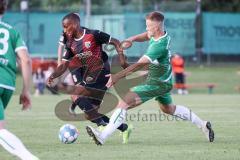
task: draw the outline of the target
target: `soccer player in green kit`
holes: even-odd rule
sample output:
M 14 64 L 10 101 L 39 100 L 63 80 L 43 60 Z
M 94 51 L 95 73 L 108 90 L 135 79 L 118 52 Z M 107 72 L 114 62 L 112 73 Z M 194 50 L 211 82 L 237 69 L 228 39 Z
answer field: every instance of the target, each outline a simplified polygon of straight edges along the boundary
M 139 85 L 132 88 L 126 95 L 118 104 L 110 119 L 110 121 L 103 131 L 99 131 L 90 126 L 86 127 L 88 133 L 93 139 L 97 145 L 102 145 L 111 134 L 115 131 L 117 127 L 123 123 L 126 118 L 127 109 L 135 107 L 149 100 L 154 98 L 159 103 L 161 110 L 165 113 L 181 118 L 181 119 L 190 121 L 203 131 L 207 138 L 209 142 L 214 142 L 214 133 L 211 126 L 211 123 L 207 121 L 204 121 L 197 116 L 194 112 L 190 111 L 187 107 L 173 104 L 170 92 L 173 86 L 172 79 L 172 68 L 170 62 L 170 58 L 171 56 L 169 50 L 170 37 L 164 29 L 164 15 L 159 12 L 150 12 L 146 17 L 146 32 L 129 38 L 128 40 L 133 42 L 136 41 L 138 42 L 149 41 L 149 45 L 147 51 L 138 61 L 138 62 L 117 73 L 113 75 L 109 75 L 110 77 L 106 87 L 110 87 L 114 84 L 118 82 L 117 81 L 146 66 L 148 66 L 148 76 L 144 84 Z
M 10 25 L 1 21 L 0 22 L 0 71 L 1 75 L 0 78 L 0 144 L 10 153 L 18 157 L 22 160 L 38 160 L 38 158 L 31 154 L 25 147 L 20 140 L 20 139 L 6 129 L 5 128 L 5 121 L 4 112 L 11 97 L 15 89 L 16 69 L 16 61 L 18 62 L 22 72 L 23 78 L 23 87 L 22 92 L 20 96 L 20 102 L 23 106 L 22 110 L 28 110 L 31 106 L 31 101 L 29 91 L 31 79 L 31 60 L 28 54 L 27 48 L 19 33 Z M 7 7 L 7 0 L 0 0 L 0 18 L 3 15 Z

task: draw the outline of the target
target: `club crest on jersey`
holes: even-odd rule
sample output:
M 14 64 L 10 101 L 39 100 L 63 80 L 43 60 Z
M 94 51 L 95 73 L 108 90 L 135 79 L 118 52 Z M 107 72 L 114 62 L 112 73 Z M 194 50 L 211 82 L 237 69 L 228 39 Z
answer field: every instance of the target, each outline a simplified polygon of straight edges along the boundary
M 90 48 L 91 47 L 91 43 L 92 42 L 89 41 L 85 42 L 85 46 L 86 48 Z

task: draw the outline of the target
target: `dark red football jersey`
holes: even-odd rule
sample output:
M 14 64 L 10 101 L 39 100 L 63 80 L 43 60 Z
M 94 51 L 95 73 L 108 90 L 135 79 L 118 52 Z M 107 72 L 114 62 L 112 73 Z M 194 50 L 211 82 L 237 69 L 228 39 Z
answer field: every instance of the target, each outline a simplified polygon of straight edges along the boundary
M 69 69 L 71 70 L 82 69 L 85 75 L 93 77 L 95 79 L 97 74 L 103 69 L 104 69 L 104 64 L 108 59 L 108 58 L 107 54 L 103 51 L 102 46 L 102 44 L 107 44 L 111 41 L 111 36 L 106 33 L 102 32 L 98 30 L 91 30 L 87 28 L 83 27 L 84 31 L 83 32 L 83 36 L 78 39 L 67 37 L 63 32 L 63 34 L 60 38 L 60 39 L 59 43 L 65 45 L 65 49 L 66 49 L 65 53 L 63 55 L 62 60 L 66 61 L 70 61 Z

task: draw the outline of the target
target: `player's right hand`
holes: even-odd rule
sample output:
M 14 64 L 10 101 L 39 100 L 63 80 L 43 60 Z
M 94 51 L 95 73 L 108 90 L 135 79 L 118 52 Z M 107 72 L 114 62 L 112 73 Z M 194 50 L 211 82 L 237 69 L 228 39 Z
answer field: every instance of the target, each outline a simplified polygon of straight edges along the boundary
M 120 79 L 115 75 L 117 74 L 108 74 L 106 75 L 105 76 L 105 77 L 109 77 L 109 79 L 106 85 L 104 85 L 108 88 L 112 87 L 115 83 L 118 83 L 116 82 Z
M 20 99 L 19 103 L 22 104 L 22 110 L 25 110 L 23 111 L 31 109 L 32 105 L 31 104 L 30 94 L 29 91 L 22 91 L 21 96 L 20 94 Z
M 52 87 L 53 85 L 54 79 L 51 75 L 47 80 L 46 82 L 47 86 Z
M 125 50 L 131 47 L 132 45 L 132 40 L 130 39 L 125 39 L 127 40 L 123 40 L 121 43 L 121 46 L 120 47 L 124 50 Z

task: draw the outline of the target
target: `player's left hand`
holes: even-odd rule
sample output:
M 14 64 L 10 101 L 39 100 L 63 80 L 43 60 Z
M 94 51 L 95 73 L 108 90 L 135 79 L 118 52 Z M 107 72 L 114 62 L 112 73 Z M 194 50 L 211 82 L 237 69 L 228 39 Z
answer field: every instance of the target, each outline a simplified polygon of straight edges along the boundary
M 51 85 L 53 82 L 53 78 L 50 76 L 47 80 L 46 82 L 47 86 L 51 87 Z
M 55 87 L 58 83 L 59 85 L 60 79 L 58 78 L 53 78 L 51 75 L 47 80 L 46 82 L 47 86 L 51 87 Z
M 22 110 L 25 110 L 23 111 L 30 109 L 31 109 L 32 106 L 31 103 L 30 95 L 28 91 L 23 91 L 20 96 L 20 100 L 19 103 L 22 104 Z
M 106 85 L 107 88 L 109 88 L 113 86 L 118 80 L 117 76 L 113 74 L 109 74 L 105 75 L 105 77 L 109 77 L 109 79 Z

